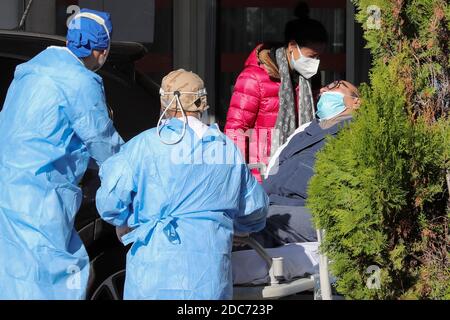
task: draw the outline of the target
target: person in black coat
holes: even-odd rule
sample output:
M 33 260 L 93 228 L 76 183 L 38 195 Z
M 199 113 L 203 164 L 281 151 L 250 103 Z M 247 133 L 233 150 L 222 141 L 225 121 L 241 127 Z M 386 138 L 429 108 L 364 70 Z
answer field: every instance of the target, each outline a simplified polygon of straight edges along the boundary
M 360 106 L 360 100 L 357 88 L 349 82 L 339 80 L 321 89 L 321 93 L 317 108 L 317 119 L 299 129 L 289 138 L 288 142 L 279 149 L 269 164 L 267 178 L 263 183 L 263 187 L 269 196 L 270 204 L 269 214 L 267 218 L 266 228 L 253 236 L 265 247 L 269 248 L 276 247 L 288 243 L 317 241 L 316 231 L 311 223 L 311 215 L 305 207 L 308 183 L 314 172 L 314 168 L 317 152 L 323 148 L 326 141 L 326 136 L 336 136 L 340 130 L 351 122 L 353 112 Z

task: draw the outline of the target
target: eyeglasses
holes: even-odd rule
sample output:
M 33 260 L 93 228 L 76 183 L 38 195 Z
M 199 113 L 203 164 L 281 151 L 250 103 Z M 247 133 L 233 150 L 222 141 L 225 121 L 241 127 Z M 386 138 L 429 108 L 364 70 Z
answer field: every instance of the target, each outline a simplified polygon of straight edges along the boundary
M 330 84 L 325 87 L 330 90 L 337 88 L 339 88 L 340 85 L 343 85 L 348 88 L 348 86 L 341 80 L 336 80 Z
M 352 91 L 350 87 L 342 80 L 337 80 L 326 86 L 327 89 L 330 90 L 336 89 L 340 87 L 342 85 L 351 91 L 351 96 L 355 98 L 359 98 L 359 96 L 356 92 Z

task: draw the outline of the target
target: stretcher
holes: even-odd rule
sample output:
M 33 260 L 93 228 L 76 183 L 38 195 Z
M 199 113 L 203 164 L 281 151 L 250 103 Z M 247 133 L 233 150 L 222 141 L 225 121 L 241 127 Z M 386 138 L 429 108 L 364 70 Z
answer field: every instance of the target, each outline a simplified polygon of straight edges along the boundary
M 304 257 L 303 262 L 307 264 L 306 269 L 304 265 L 289 266 L 286 264 L 293 261 L 302 264 L 301 258 L 302 252 L 298 250 L 292 250 L 293 257 L 279 255 L 283 252 L 278 250 L 265 249 L 255 240 L 250 237 L 236 238 L 235 242 L 248 246 L 254 250 L 254 252 L 249 252 L 246 260 L 250 261 L 254 259 L 255 253 L 259 256 L 259 261 L 264 261 L 267 275 L 266 281 L 256 281 L 250 278 L 249 282 L 244 284 L 241 280 L 234 283 L 234 299 L 238 300 L 255 299 L 279 299 L 291 296 L 299 293 L 311 291 L 315 300 L 331 300 L 332 296 L 331 285 L 328 264 L 328 258 L 318 250 L 324 234 L 324 230 L 317 230 L 317 237 L 318 241 L 315 245 L 315 256 Z M 258 169 L 263 179 L 267 178 L 268 168 L 264 163 L 254 163 L 248 165 L 249 169 Z M 240 265 L 233 266 L 233 272 L 236 274 L 245 264 L 246 259 L 241 257 Z
M 248 246 L 253 250 L 238 251 L 232 253 L 233 268 L 234 300 L 243 300 L 278 299 L 296 295 L 303 292 L 310 292 L 316 300 L 331 300 L 331 287 L 328 272 L 328 259 L 318 251 L 320 242 L 308 243 L 290 244 L 283 247 L 271 249 L 265 249 L 251 237 L 235 238 L 236 243 Z M 319 242 L 322 237 L 318 235 Z

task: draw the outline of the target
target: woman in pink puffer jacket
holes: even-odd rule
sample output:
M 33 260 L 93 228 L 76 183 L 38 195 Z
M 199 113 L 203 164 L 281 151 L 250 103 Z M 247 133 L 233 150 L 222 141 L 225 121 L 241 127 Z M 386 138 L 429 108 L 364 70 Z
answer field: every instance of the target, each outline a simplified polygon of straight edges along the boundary
M 314 116 L 314 105 L 311 106 L 312 96 L 309 80 L 317 71 L 319 62 L 319 55 L 324 52 L 327 39 L 327 32 L 321 23 L 308 17 L 307 6 L 296 9 L 298 19 L 291 21 L 286 25 L 285 34 L 285 45 L 280 47 L 265 45 L 259 45 L 250 55 L 245 64 L 244 70 L 239 75 L 236 82 L 228 111 L 225 132 L 238 146 L 249 164 L 262 163 L 267 165 L 271 153 L 273 132 L 282 132 L 277 135 L 277 145 L 284 143 L 289 135 L 301 124 L 311 121 Z M 260 182 L 261 178 L 258 170 L 251 171 Z M 273 131 L 274 127 L 280 130 Z M 305 97 L 300 97 L 302 92 Z

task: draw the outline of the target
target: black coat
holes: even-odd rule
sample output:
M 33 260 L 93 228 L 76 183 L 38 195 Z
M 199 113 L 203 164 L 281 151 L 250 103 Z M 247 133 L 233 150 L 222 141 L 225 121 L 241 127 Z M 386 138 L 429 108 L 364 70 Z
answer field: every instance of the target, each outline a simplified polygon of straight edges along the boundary
M 263 187 L 269 196 L 270 204 L 278 205 L 297 206 L 304 206 L 307 195 L 307 189 L 310 178 L 313 176 L 316 157 L 317 152 L 322 149 L 326 141 L 326 135 L 336 136 L 338 132 L 345 124 L 350 122 L 351 118 L 338 123 L 327 129 L 322 129 L 316 119 L 303 131 L 295 135 L 281 153 L 279 157 L 279 164 L 277 172 L 270 175 L 263 183 Z M 270 171 L 273 172 L 274 168 Z

